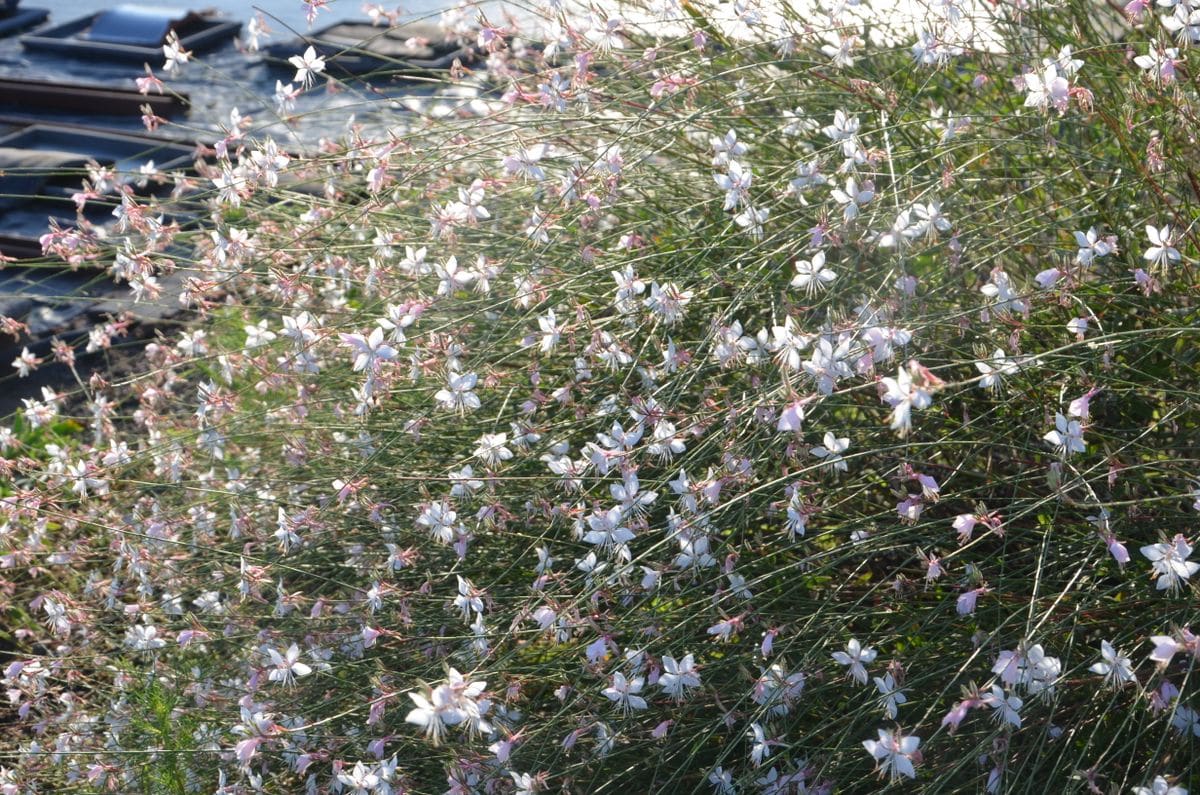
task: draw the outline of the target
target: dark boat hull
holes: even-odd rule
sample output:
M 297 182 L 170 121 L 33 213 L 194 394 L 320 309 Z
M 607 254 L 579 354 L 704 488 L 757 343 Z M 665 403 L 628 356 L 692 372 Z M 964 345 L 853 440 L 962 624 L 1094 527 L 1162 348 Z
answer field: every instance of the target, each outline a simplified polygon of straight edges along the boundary
M 95 114 L 100 107 L 107 115 L 138 114 L 143 105 L 148 105 L 155 114 L 164 118 L 171 118 L 185 114 L 189 104 L 187 95 L 142 94 L 134 89 L 47 81 L 0 77 L 0 106 L 10 106 L 22 108 L 35 108 Z
M 49 16 L 49 9 L 31 7 L 7 12 L 0 16 L 0 37 L 6 37 L 41 23 Z

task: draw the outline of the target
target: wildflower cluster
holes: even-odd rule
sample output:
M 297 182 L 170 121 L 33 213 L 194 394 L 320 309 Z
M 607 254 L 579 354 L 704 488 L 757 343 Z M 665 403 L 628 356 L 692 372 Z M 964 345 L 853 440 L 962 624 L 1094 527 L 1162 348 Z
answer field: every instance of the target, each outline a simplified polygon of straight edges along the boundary
M 174 284 L 191 322 L 139 348 L 120 346 L 121 317 L 77 341 L 78 354 L 124 353 L 128 367 L 87 378 L 64 343 L 51 356 L 78 375 L 79 390 L 29 397 L 0 432 L 0 572 L 12 639 L 2 679 L 13 712 L 0 791 L 355 792 L 834 792 L 916 782 L 933 788 L 1182 791 L 1200 721 L 1192 667 L 1200 657 L 1193 605 L 1198 498 L 1194 146 L 1185 123 L 1200 104 L 1172 41 L 1179 12 L 1103 17 L 1127 42 L 1101 38 L 1092 3 L 939 2 L 913 20 L 884 3 L 817 2 L 813 14 L 741 0 L 576 12 L 552 2 L 546 17 L 503 24 L 462 7 L 441 18 L 446 35 L 479 45 L 473 96 L 461 70 L 402 115 L 356 84 L 340 86 L 371 112 L 304 155 L 235 119 L 196 175 L 174 174 L 174 197 L 122 196 L 121 230 L 57 229 L 43 240 L 48 258 L 102 264 L 145 300 Z M 285 98 L 334 79 L 313 50 L 295 57 Z M 48 362 L 27 347 L 12 361 L 14 383 Z M 165 51 L 170 72 L 188 61 L 175 41 Z M 205 211 L 177 225 L 180 204 Z M 91 192 L 123 191 L 96 175 Z

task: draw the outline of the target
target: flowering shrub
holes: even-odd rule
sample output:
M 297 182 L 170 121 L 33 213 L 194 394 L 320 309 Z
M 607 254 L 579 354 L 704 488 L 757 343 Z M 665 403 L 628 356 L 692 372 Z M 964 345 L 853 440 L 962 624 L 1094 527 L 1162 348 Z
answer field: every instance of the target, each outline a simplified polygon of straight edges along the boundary
M 1196 773 L 1195 523 L 1200 504 L 1195 209 L 1200 200 L 1188 45 L 1198 33 L 1182 3 L 1089 4 L 934 2 L 911 18 L 886 3 L 820 2 L 816 11 L 742 1 L 551 13 L 522 27 L 455 10 L 442 23 L 488 53 L 470 68 L 502 88 L 470 99 L 448 90 L 403 117 L 362 96 L 385 124 L 355 123 L 305 156 L 235 123 L 196 179 L 160 201 L 125 193 L 112 235 L 58 229 L 44 239 L 49 256 L 102 263 L 144 297 L 173 277 L 196 321 L 136 352 L 132 376 L 82 379 L 78 390 L 30 399 L 4 429 L 2 566 L 9 650 L 2 676 L 11 709 L 0 792 L 354 793 L 713 792 L 1000 791 L 1183 792 Z M 311 49 L 278 93 L 281 115 L 302 88 L 330 81 Z M 206 215 L 188 229 L 162 220 L 174 201 L 206 202 Z M 79 345 L 110 346 L 118 320 Z M 42 364 L 24 353 L 13 366 L 23 376 Z

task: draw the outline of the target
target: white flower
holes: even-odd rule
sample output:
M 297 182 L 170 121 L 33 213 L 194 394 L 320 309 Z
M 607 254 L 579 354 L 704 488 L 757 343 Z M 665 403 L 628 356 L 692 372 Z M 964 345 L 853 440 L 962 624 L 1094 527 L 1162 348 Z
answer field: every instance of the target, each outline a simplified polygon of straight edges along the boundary
M 940 106 L 932 109 L 930 125 L 933 131 L 939 133 L 940 143 L 944 144 L 950 142 L 960 133 L 969 129 L 970 119 L 947 112 L 944 107 Z
M 1136 682 L 1136 677 L 1132 669 L 1132 663 L 1128 657 L 1117 652 L 1110 642 L 1102 639 L 1101 646 L 1102 661 L 1096 663 L 1089 667 L 1089 671 L 1105 677 L 1106 683 L 1115 688 L 1119 688 L 1130 682 Z
M 723 138 L 712 138 L 711 142 L 714 152 L 712 164 L 713 168 L 719 168 L 727 164 L 731 158 L 735 158 L 747 153 L 748 149 L 746 144 L 738 141 L 736 130 L 730 129 Z
M 281 115 L 291 114 L 295 107 L 295 102 L 301 92 L 301 88 L 295 86 L 290 82 L 286 85 L 277 79 L 274 95 L 276 105 L 277 113 Z
M 647 702 L 637 694 L 641 692 L 644 684 L 644 677 L 635 677 L 628 679 L 619 672 L 614 672 L 612 679 L 612 684 L 602 691 L 603 695 L 620 707 L 624 712 L 632 709 L 643 710 L 647 708 Z
M 243 327 L 247 335 L 247 339 L 244 348 L 248 351 L 268 344 L 277 338 L 277 334 L 267 329 L 267 321 L 265 318 L 256 325 L 247 325 Z
M 999 653 L 997 661 L 992 668 L 992 672 L 998 674 L 1001 682 L 1007 685 L 1018 685 L 1028 688 L 1028 692 L 1033 695 L 1041 693 L 1052 696 L 1054 685 L 1061 673 L 1061 662 L 1058 658 L 1047 655 L 1040 644 L 1034 644 L 1028 647 L 1023 643 L 1015 650 L 1004 650 Z
M 510 774 L 516 788 L 514 795 L 532 795 L 540 790 L 541 786 L 536 776 L 526 773 L 520 773 L 516 771 L 511 771 Z
M 844 141 L 853 139 L 857 134 L 860 128 L 859 118 L 847 116 L 845 112 L 839 109 L 835 111 L 834 122 L 821 130 L 825 135 L 834 141 Z
M 770 208 L 757 208 L 748 204 L 743 210 L 734 217 L 735 224 L 744 229 L 754 240 L 761 240 L 764 235 L 764 226 L 770 215 Z
M 1200 569 L 1200 564 L 1187 560 L 1193 549 L 1182 534 L 1177 534 L 1170 542 L 1143 546 L 1140 550 L 1141 554 L 1152 562 L 1153 569 L 1158 578 L 1157 589 L 1174 591 L 1181 587 L 1184 580 L 1188 579 Z
M 907 697 L 897 686 L 895 679 L 891 673 L 885 673 L 884 677 L 872 677 L 883 704 L 885 713 L 889 719 L 895 719 L 898 711 L 898 706 L 907 702 Z
M 650 505 L 654 503 L 658 496 L 658 492 L 641 490 L 640 482 L 636 473 L 632 470 L 624 472 L 622 484 L 610 484 L 610 494 L 621 503 L 621 508 L 626 515 L 639 515 L 645 512 Z M 644 427 L 639 424 L 638 429 Z
M 804 194 L 809 188 L 827 184 L 827 178 L 821 174 L 819 160 L 815 158 L 810 163 L 797 162 L 796 171 L 797 177 L 790 181 L 787 194 L 796 196 L 802 204 L 807 205 Z
M 706 633 L 723 642 L 728 642 L 732 636 L 736 634 L 741 623 L 736 619 L 723 619 L 707 629 Z
M 1169 665 L 1175 654 L 1185 651 L 1188 647 L 1183 643 L 1181 643 L 1171 636 L 1151 636 L 1150 641 L 1154 644 L 1154 648 L 1149 656 L 1151 660 L 1164 666 Z
M 438 296 L 450 296 L 464 289 L 479 278 L 479 274 L 471 269 L 460 266 L 455 256 L 450 256 L 444 264 L 434 264 L 434 271 L 440 281 L 437 290 Z
M 389 361 L 395 359 L 398 353 L 394 348 L 384 342 L 384 333 L 382 328 L 376 326 L 368 337 L 361 334 L 349 334 L 343 333 L 339 335 L 341 341 L 344 346 L 352 348 L 353 352 L 353 371 L 357 372 L 365 370 L 373 373 L 379 361 Z
M 314 317 L 305 310 L 294 316 L 286 316 L 282 317 L 283 325 L 281 336 L 291 340 L 298 349 L 303 349 L 318 339 L 317 334 L 318 323 Z
M 43 601 L 43 609 L 47 615 L 46 623 L 56 635 L 65 636 L 69 635 L 71 631 L 71 621 L 64 606 L 53 599 L 47 599 Z
M 583 539 L 586 543 L 594 544 L 606 549 L 622 546 L 635 538 L 634 532 L 624 525 L 624 509 L 620 506 L 616 506 L 608 510 L 590 514 L 587 519 L 587 524 L 590 529 L 584 534 Z
M 831 395 L 840 379 L 850 377 L 854 374 L 849 365 L 853 337 L 847 334 L 838 341 L 836 349 L 829 338 L 822 337 L 815 344 L 809 361 L 802 363 L 802 369 L 814 379 L 819 393 L 823 395 Z
M 274 668 L 270 670 L 268 677 L 271 682 L 281 682 L 286 686 L 293 686 L 295 677 L 303 677 L 309 675 L 312 671 L 311 667 L 304 663 L 299 662 L 300 650 L 294 642 L 283 655 L 274 649 L 267 649 Z
M 920 30 L 918 34 L 918 41 L 911 46 L 912 54 L 917 63 L 924 66 L 941 67 L 946 65 L 953 56 L 963 55 L 963 48 L 950 42 L 943 41 L 933 34 L 926 30 Z
M 163 69 L 168 74 L 175 74 L 180 71 L 181 67 L 189 62 L 192 52 L 183 49 L 176 33 L 173 29 L 167 35 L 166 42 L 162 47 L 165 60 Z
M 912 220 L 913 209 L 901 210 L 890 230 L 879 234 L 877 242 L 880 248 L 900 250 L 913 238 L 920 237 L 924 230 L 921 226 L 914 224 Z
M 1023 705 L 1023 701 L 1015 695 L 1006 695 L 1004 691 L 1000 686 L 993 684 L 990 693 L 984 694 L 982 698 L 983 703 L 995 710 L 995 718 L 998 722 L 1010 724 L 1018 729 L 1021 725 L 1021 718 L 1018 712 Z
M 662 419 L 654 428 L 652 436 L 652 443 L 648 445 L 647 450 L 652 456 L 669 461 L 673 457 L 686 451 L 686 443 L 677 434 L 677 429 L 674 423 Z
M 751 723 L 750 730 L 746 733 L 752 740 L 750 758 L 755 766 L 760 766 L 766 758 L 770 758 L 772 741 L 767 738 L 763 726 L 757 722 Z
M 869 179 L 860 186 L 853 177 L 848 177 L 844 190 L 836 188 L 832 190 L 832 196 L 834 200 L 843 206 L 844 221 L 850 222 L 860 214 L 860 207 L 871 201 L 874 197 L 874 185 Z
M 777 431 L 782 432 L 791 432 L 800 430 L 805 416 L 805 400 L 799 400 L 785 407 L 778 420 L 776 426 Z
M 23 378 L 29 376 L 32 371 L 37 368 L 41 361 L 27 347 L 23 347 L 21 354 L 13 360 L 12 365 L 17 371 L 18 377 Z
M 830 432 L 825 432 L 822 445 L 813 447 L 810 452 L 813 456 L 824 459 L 824 465 L 843 472 L 848 471 L 848 466 L 841 454 L 849 448 L 849 437 L 836 437 Z
M 770 715 L 781 716 L 789 713 L 793 704 L 800 698 L 807 683 L 807 678 L 803 672 L 799 671 L 789 674 L 780 663 L 773 663 L 762 673 L 755 683 L 752 696 L 755 703 L 765 707 Z
M 1050 63 L 1040 72 L 1031 72 L 1024 75 L 1024 86 L 1028 93 L 1024 103 L 1025 107 L 1033 107 L 1042 110 L 1047 110 L 1052 107 L 1062 113 L 1067 109 L 1069 102 L 1069 83 L 1066 78 L 1059 74 L 1058 66 L 1054 63 Z
M 1137 56 L 1133 60 L 1136 65 L 1149 73 L 1150 78 L 1165 85 L 1174 82 L 1176 75 L 1176 68 L 1180 61 L 1178 48 L 1167 48 L 1163 50 L 1150 49 L 1146 55 Z
M 682 660 L 676 661 L 672 656 L 664 656 L 662 660 L 664 671 L 658 679 L 659 686 L 669 695 L 677 699 L 682 699 L 686 695 L 687 689 L 700 686 L 701 681 L 694 664 L 694 655 L 688 654 Z
M 304 88 L 311 86 L 316 75 L 324 71 L 326 65 L 324 59 L 318 56 L 314 48 L 310 44 L 303 55 L 290 56 L 289 63 L 297 69 L 295 81 L 301 83 Z
M 975 363 L 976 368 L 982 375 L 979 381 L 979 387 L 986 389 L 992 389 L 998 392 L 1002 389 L 1002 377 L 1014 374 L 1019 370 L 1018 365 L 1015 361 L 1008 359 L 1006 355 L 1002 349 L 996 349 L 993 353 L 990 361 L 980 361 Z
M 683 318 L 686 306 L 695 294 L 692 290 L 683 290 L 673 283 L 669 282 L 661 285 L 654 281 L 651 285 L 651 294 L 649 298 L 645 299 L 644 304 L 650 311 L 657 315 L 668 325 L 673 325 Z
M 406 722 L 425 728 L 427 738 L 434 746 L 438 745 L 446 727 L 464 724 L 474 733 L 489 734 L 493 728 L 483 717 L 490 709 L 490 701 L 481 698 L 486 688 L 486 681 L 470 681 L 454 668 L 449 668 L 447 682 L 434 688 L 428 697 L 421 693 L 411 691 L 408 695 L 417 706 L 406 715 Z
M 894 734 L 884 729 L 878 729 L 878 740 L 864 740 L 863 746 L 879 764 L 880 775 L 890 775 L 891 781 L 897 781 L 902 777 L 915 778 L 916 774 L 913 764 L 912 758 L 918 749 L 920 738 L 914 735 L 906 736 L 898 732 Z
M 1029 682 L 1028 684 L 1030 695 L 1045 693 L 1048 698 L 1053 695 L 1054 686 L 1061 674 L 1062 667 L 1060 659 L 1046 654 L 1040 644 L 1035 644 L 1029 651 L 1029 657 L 1030 667 L 1028 673 Z
M 938 232 L 949 232 L 953 227 L 951 220 L 942 212 L 941 202 L 937 200 L 932 200 L 924 205 L 918 203 L 913 206 L 913 210 L 919 222 L 910 229 L 910 235 L 917 237 L 936 238 Z
M 714 181 L 720 188 L 726 192 L 723 209 L 729 211 L 749 202 L 749 190 L 752 184 L 753 178 L 751 170 L 736 160 L 730 160 L 727 165 L 727 174 L 714 174 Z
M 716 795 L 734 795 L 736 791 L 731 773 L 718 766 L 711 771 L 708 777 L 708 781 L 713 788 Z
M 847 667 L 847 673 L 858 682 L 865 685 L 868 681 L 868 675 L 864 663 L 869 664 L 875 660 L 877 653 L 875 649 L 868 647 L 863 647 L 857 639 L 851 638 L 847 644 L 845 652 L 839 651 L 832 654 L 833 659 L 840 664 Z
M 559 322 L 553 309 L 549 309 L 546 315 L 537 318 L 541 335 L 540 346 L 542 353 L 548 354 L 556 347 L 561 337 L 563 327 Z
M 914 380 L 913 371 L 920 369 L 916 362 L 910 362 L 908 366 L 899 368 L 896 378 L 885 377 L 881 379 L 886 391 L 882 396 L 882 400 L 893 408 L 890 425 L 891 429 L 897 431 L 901 436 L 905 436 L 911 428 L 911 409 L 925 409 L 931 405 L 932 397 L 930 390 L 917 385 Z
M 639 278 L 631 265 L 626 265 L 622 271 L 609 271 L 617 286 L 615 301 L 617 310 L 623 314 L 632 311 L 637 297 L 644 293 L 646 285 Z
M 791 287 L 804 290 L 808 295 L 812 295 L 823 290 L 825 286 L 836 279 L 836 273 L 825 267 L 825 255 L 824 251 L 818 251 L 810 261 L 802 260 L 797 260 L 794 264 L 797 275 L 791 280 Z
M 621 33 L 623 23 L 621 17 L 603 18 L 594 12 L 591 18 L 591 29 L 586 32 L 586 37 L 595 44 L 599 52 L 606 53 L 613 49 L 623 49 L 625 45 Z
M 416 520 L 417 524 L 427 528 L 434 540 L 444 544 L 450 544 L 461 527 L 457 520 L 457 514 L 447 501 L 433 502 L 424 508 Z
M 446 700 L 450 694 L 440 687 L 433 690 L 430 699 L 417 692 L 409 692 L 409 697 L 417 706 L 406 715 L 406 722 L 425 727 L 427 739 L 434 745 L 438 745 L 445 728 L 445 722 L 443 716 L 449 706 Z
M 1172 262 L 1177 262 L 1181 260 L 1181 254 L 1173 245 L 1171 226 L 1167 225 L 1157 229 L 1152 225 L 1147 225 L 1145 229 L 1151 245 L 1143 254 L 1144 260 L 1162 270 L 1166 270 Z
M 1116 251 L 1116 236 L 1110 236 L 1101 238 L 1095 227 L 1091 227 L 1087 232 L 1077 231 L 1073 233 L 1078 249 L 1076 256 L 1076 262 L 1082 266 L 1086 267 L 1090 265 L 1098 258 L 1104 257 Z
M 1174 713 L 1171 718 L 1172 727 L 1181 735 L 1193 734 L 1196 737 L 1200 737 L 1200 713 L 1197 713 L 1192 707 L 1176 704 Z
M 1001 315 L 1006 315 L 1013 311 L 1023 313 L 1028 312 L 1028 303 L 1018 298 L 1012 288 L 1009 276 L 1001 268 L 995 268 L 991 274 L 991 281 L 980 288 L 980 292 L 987 297 L 993 299 L 993 303 L 985 308 Z
M 203 356 L 209 351 L 206 343 L 207 333 L 202 329 L 197 329 L 193 332 L 185 332 L 180 335 L 180 339 L 176 346 L 183 354 L 190 356 Z
M 349 773 L 340 771 L 337 775 L 338 782 L 350 788 L 348 795 L 369 795 L 374 792 L 381 782 L 380 777 L 373 770 L 369 768 L 361 761 L 357 761 L 353 769 Z
M 488 467 L 494 467 L 505 461 L 512 459 L 513 455 L 512 451 L 506 447 L 507 439 L 507 434 L 483 434 L 479 439 L 473 455 Z
M 802 536 L 806 535 L 806 524 L 810 514 L 805 508 L 798 493 L 791 496 L 786 510 L 787 518 L 784 529 L 788 534 L 789 540 L 794 542 L 797 535 Z
M 159 636 L 157 628 L 152 625 L 134 625 L 127 630 L 126 637 L 126 644 L 136 651 L 152 651 L 163 647 L 167 642 Z
M 1073 53 L 1071 45 L 1064 45 L 1060 50 L 1055 59 L 1053 60 L 1047 58 L 1043 59 L 1043 65 L 1048 65 L 1052 64 L 1056 65 L 1063 75 L 1070 77 L 1078 73 L 1080 69 L 1084 66 L 1084 61 L 1073 57 Z M 956 2 L 956 0 L 944 0 L 944 2 L 951 3 Z
M 472 615 L 481 615 L 484 611 L 484 604 L 481 592 L 467 579 L 457 574 L 457 581 L 458 594 L 452 602 L 462 615 L 463 621 L 469 623 L 472 619 Z
M 782 326 L 773 326 L 772 335 L 767 347 L 773 352 L 781 368 L 791 371 L 799 371 L 802 366 L 802 360 L 801 353 L 812 343 L 812 337 L 799 331 L 792 317 L 787 316 Z
M 1068 457 L 1072 454 L 1086 451 L 1086 444 L 1083 440 L 1083 431 L 1080 422 L 1074 419 L 1068 420 L 1062 413 L 1056 413 L 1055 428 L 1044 435 L 1043 439 L 1054 446 L 1063 457 Z
M 502 162 L 507 174 L 514 176 L 527 176 L 537 181 L 543 181 L 546 177 L 545 171 L 538 163 L 551 152 L 548 144 L 535 144 L 520 149 L 515 153 L 505 157 Z
M 1188 791 L 1185 787 L 1172 785 L 1162 775 L 1158 775 L 1153 780 L 1150 787 L 1136 786 L 1131 790 L 1134 795 L 1188 795 Z
M 476 373 L 468 373 L 462 374 L 452 371 L 448 376 L 447 387 L 438 391 L 435 395 L 435 399 L 443 409 L 461 411 L 478 409 L 481 405 L 480 400 L 473 390 L 477 381 Z

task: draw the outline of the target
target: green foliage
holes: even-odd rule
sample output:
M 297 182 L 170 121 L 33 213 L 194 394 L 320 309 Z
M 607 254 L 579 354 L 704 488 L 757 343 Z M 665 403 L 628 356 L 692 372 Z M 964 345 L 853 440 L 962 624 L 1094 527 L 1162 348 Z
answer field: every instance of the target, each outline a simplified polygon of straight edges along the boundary
M 128 703 L 129 724 L 123 741 L 130 754 L 124 769 L 133 774 L 132 779 L 138 791 L 146 795 L 185 795 L 189 792 L 188 771 L 201 764 L 204 756 L 198 755 L 192 734 L 198 724 L 190 715 L 179 692 L 155 675 L 144 671 L 131 671 L 129 675 L 135 682 L 125 695 Z

